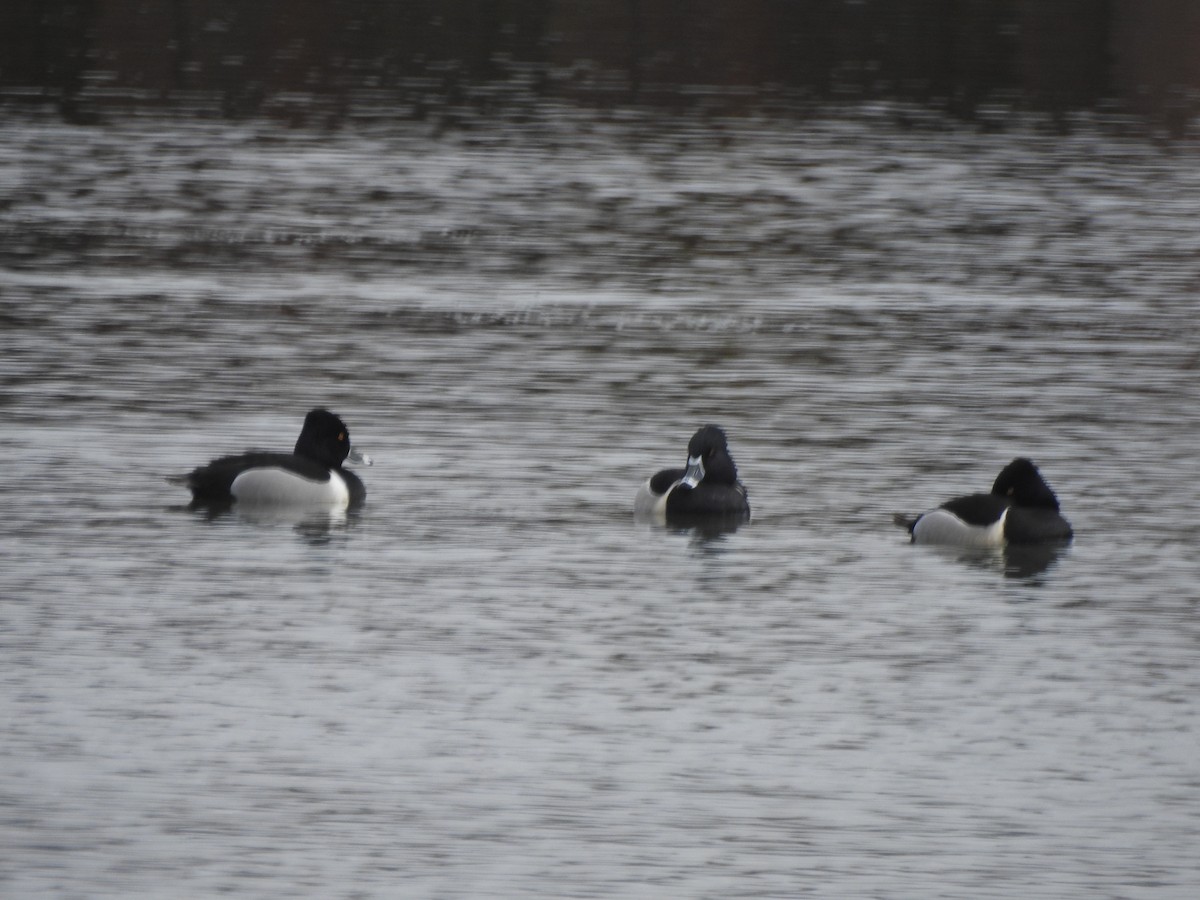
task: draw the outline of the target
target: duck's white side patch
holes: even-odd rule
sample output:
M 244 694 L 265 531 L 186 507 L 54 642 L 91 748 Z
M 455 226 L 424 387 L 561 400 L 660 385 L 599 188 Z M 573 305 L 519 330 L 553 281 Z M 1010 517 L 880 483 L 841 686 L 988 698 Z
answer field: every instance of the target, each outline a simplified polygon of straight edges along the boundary
M 949 545 L 970 548 L 998 547 L 1005 545 L 1004 524 L 1009 510 L 1005 509 L 1000 518 L 990 526 L 974 526 L 966 523 L 949 510 L 939 508 L 923 515 L 919 518 L 913 530 L 913 538 L 916 543 Z
M 240 504 L 323 506 L 340 507 L 348 506 L 350 498 L 349 490 L 343 478 L 337 472 L 331 472 L 330 478 L 324 482 L 312 481 L 282 467 L 250 469 L 235 478 L 231 486 L 231 494 Z
M 650 487 L 651 479 L 648 480 L 640 487 L 635 497 L 634 508 L 635 521 L 664 525 L 666 521 L 666 504 L 670 489 L 661 495 L 657 495 L 652 492 Z

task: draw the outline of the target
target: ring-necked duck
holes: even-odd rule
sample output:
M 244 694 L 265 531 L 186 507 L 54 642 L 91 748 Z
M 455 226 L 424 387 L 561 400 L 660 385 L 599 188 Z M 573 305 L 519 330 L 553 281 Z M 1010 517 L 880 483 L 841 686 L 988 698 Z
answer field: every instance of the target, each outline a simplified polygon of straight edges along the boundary
M 639 490 L 635 498 L 634 510 L 636 518 L 671 524 L 682 524 L 707 518 L 726 518 L 732 520 L 749 519 L 750 509 L 745 489 L 738 479 L 736 467 L 728 451 L 726 435 L 719 426 L 706 425 L 696 432 L 688 444 L 687 468 L 662 470 L 648 480 Z
M 323 506 L 341 508 L 357 506 L 365 500 L 366 491 L 361 479 L 341 466 L 345 460 L 371 465 L 369 458 L 351 449 L 348 429 L 338 416 L 323 409 L 314 409 L 308 413 L 292 453 L 253 451 L 219 458 L 184 475 L 168 478 L 172 483 L 184 485 L 193 492 L 193 506 L 232 504 Z
M 1072 537 L 1072 527 L 1060 513 L 1058 500 L 1033 463 L 1027 458 L 1017 458 L 1007 465 L 996 478 L 990 493 L 969 495 L 951 499 L 936 509 L 914 518 L 900 515 L 895 516 L 896 524 L 909 529 L 914 543 L 977 547 L 1064 542 Z

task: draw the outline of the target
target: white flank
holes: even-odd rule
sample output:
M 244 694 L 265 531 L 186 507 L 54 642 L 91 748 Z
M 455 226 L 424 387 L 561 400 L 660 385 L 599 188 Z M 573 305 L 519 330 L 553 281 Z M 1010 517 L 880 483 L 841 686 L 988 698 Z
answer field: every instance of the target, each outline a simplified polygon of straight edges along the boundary
M 1004 510 L 1000 518 L 990 526 L 976 526 L 970 525 L 948 510 L 939 508 L 920 517 L 913 530 L 913 538 L 916 543 L 948 545 L 969 548 L 997 547 L 1005 545 L 1004 526 L 1008 510 Z
M 655 495 L 650 488 L 650 478 L 640 487 L 635 497 L 634 508 L 635 521 L 642 523 L 650 523 L 662 525 L 666 524 L 666 508 L 667 498 L 670 493 L 670 488 L 661 495 Z
M 231 493 L 239 504 L 347 507 L 351 496 L 344 480 L 334 471 L 326 482 L 313 481 L 281 468 L 260 468 L 247 471 L 235 478 L 231 486 Z

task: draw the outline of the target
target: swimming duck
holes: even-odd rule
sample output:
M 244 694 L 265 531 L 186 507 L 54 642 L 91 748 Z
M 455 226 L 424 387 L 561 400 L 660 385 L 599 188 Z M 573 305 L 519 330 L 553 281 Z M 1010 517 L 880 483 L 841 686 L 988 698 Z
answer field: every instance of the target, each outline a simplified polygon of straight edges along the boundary
M 988 494 L 979 493 L 951 499 L 936 509 L 916 517 L 895 516 L 896 524 L 908 529 L 914 543 L 947 545 L 963 547 L 1000 547 L 1008 545 L 1024 545 L 1068 541 L 1073 533 L 1070 524 L 1060 513 L 1058 500 L 1032 461 L 1026 458 L 1017 458 L 1003 468 Z
M 370 465 L 370 458 L 351 449 L 348 429 L 338 416 L 324 409 L 314 409 L 308 413 L 292 453 L 271 452 L 255 450 L 219 458 L 184 475 L 170 477 L 168 481 L 188 487 L 193 494 L 192 506 L 219 506 L 235 503 L 246 505 L 355 507 L 365 500 L 366 490 L 361 480 L 342 466 L 344 460 Z
M 729 453 L 725 432 L 716 425 L 706 425 L 697 431 L 688 444 L 686 468 L 665 469 L 652 476 L 637 492 L 634 506 L 635 518 L 669 524 L 681 524 L 715 518 L 743 521 L 749 518 L 750 510 L 745 488 L 738 479 L 736 467 Z

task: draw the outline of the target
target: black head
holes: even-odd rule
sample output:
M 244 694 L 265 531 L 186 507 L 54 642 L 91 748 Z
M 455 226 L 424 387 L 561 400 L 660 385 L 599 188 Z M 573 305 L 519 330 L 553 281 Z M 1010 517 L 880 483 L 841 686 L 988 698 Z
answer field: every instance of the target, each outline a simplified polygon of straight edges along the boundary
M 314 409 L 307 414 L 302 430 L 293 451 L 295 455 L 304 457 L 333 468 L 339 468 L 348 455 L 351 446 L 349 432 L 342 420 L 336 415 L 324 409 Z
M 705 482 L 720 484 L 733 484 L 737 482 L 737 469 L 728 451 L 726 435 L 720 427 L 713 425 L 705 425 L 694 434 L 688 445 L 688 475 L 693 476 L 696 483 L 702 478 Z
M 1013 503 L 1019 506 L 1045 508 L 1059 510 L 1059 503 L 1054 493 L 1044 480 L 1034 463 L 1026 458 L 1016 458 L 1000 472 L 990 492 L 995 495 L 1011 499 Z

